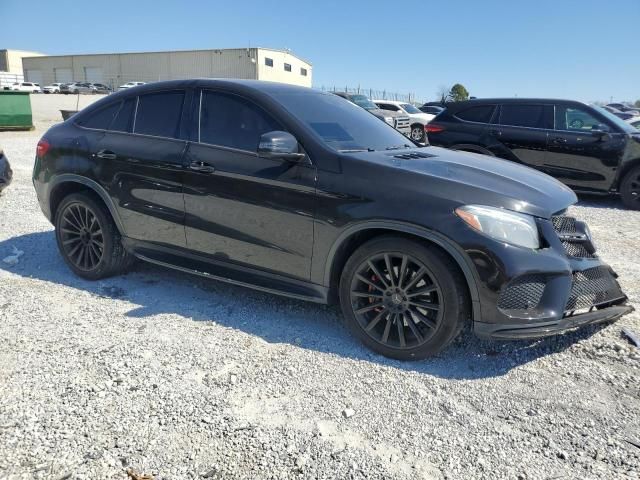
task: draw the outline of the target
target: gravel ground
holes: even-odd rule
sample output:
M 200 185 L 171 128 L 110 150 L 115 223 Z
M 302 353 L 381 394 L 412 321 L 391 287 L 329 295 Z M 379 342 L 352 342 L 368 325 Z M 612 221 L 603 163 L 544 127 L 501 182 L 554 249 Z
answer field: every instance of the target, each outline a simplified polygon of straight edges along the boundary
M 0 144 L 14 167 L 14 182 L 0 198 L 0 260 L 17 248 L 24 252 L 16 266 L 0 264 L 0 479 L 171 479 L 194 478 L 227 479 L 341 478 L 396 479 L 607 479 L 640 477 L 640 352 L 620 336 L 623 325 L 640 332 L 640 314 L 634 313 L 616 323 L 535 342 L 491 343 L 466 334 L 437 358 L 413 363 L 394 362 L 367 351 L 346 333 L 336 309 L 272 296 L 139 263 L 130 274 L 91 284 L 73 276 L 57 253 L 52 228 L 39 210 L 30 180 L 35 144 L 63 101 L 68 103 L 72 97 L 33 96 L 37 131 L 0 134 Z M 583 199 L 571 212 L 588 221 L 603 257 L 615 268 L 632 303 L 640 302 L 639 246 L 640 212 L 624 211 L 616 200 Z

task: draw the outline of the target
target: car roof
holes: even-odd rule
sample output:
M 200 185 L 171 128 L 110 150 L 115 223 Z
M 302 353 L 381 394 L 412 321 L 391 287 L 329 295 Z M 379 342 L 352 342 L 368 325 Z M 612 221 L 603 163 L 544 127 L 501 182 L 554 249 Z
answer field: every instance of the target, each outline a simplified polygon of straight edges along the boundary
M 137 92 L 151 91 L 159 89 L 175 88 L 204 87 L 240 87 L 241 89 L 258 91 L 266 93 L 322 93 L 321 91 L 310 89 L 312 88 L 298 86 L 282 83 L 257 80 L 231 79 L 195 78 L 186 80 L 173 80 L 148 83 L 135 87 Z
M 491 104 L 512 104 L 535 103 L 558 103 L 573 104 L 587 106 L 587 104 L 583 102 L 572 100 L 563 99 L 543 98 L 509 97 L 507 98 L 492 98 L 472 99 L 463 101 L 451 102 L 447 102 L 446 106 L 467 106 Z

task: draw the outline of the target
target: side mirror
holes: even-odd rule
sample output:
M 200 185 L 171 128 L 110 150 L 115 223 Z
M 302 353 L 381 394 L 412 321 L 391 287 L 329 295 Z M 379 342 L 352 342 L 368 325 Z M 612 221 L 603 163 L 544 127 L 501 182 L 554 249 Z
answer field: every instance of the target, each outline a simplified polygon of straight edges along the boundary
M 260 157 L 272 159 L 279 159 L 298 162 L 305 158 L 305 154 L 299 152 L 299 145 L 294 136 L 287 132 L 281 131 L 274 131 L 263 134 L 260 138 L 257 152 Z

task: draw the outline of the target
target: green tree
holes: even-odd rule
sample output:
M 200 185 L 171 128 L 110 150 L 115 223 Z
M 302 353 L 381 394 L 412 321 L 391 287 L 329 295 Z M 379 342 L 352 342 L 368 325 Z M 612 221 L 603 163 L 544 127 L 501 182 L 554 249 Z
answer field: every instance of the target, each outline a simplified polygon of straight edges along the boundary
M 457 83 L 451 87 L 449 94 L 453 101 L 461 101 L 469 99 L 469 93 L 465 87 L 461 84 Z

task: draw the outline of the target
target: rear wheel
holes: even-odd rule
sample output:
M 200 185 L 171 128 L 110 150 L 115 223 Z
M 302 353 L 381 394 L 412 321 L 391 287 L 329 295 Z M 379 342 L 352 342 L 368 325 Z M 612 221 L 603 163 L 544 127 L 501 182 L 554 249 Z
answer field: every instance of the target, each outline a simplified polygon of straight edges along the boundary
M 424 126 L 420 125 L 414 125 L 411 127 L 411 131 L 410 135 L 412 140 L 416 142 L 424 142 L 425 137 L 425 133 Z
M 640 166 L 637 166 L 627 173 L 623 179 L 620 188 L 620 192 L 623 203 L 627 208 L 636 210 L 640 209 Z
M 385 356 L 402 360 L 416 360 L 436 354 L 451 342 L 460 332 L 468 315 L 466 289 L 463 277 L 449 258 L 438 250 L 431 249 L 418 242 L 400 237 L 380 237 L 361 246 L 348 261 L 343 271 L 340 284 L 340 301 L 346 323 L 352 333 L 371 349 Z
M 57 210 L 55 221 L 56 239 L 61 254 L 67 264 L 74 273 L 81 277 L 92 280 L 96 280 L 121 273 L 132 263 L 133 257 L 126 252 L 121 242 L 121 237 L 106 207 L 91 196 L 85 193 L 74 193 L 63 199 Z

